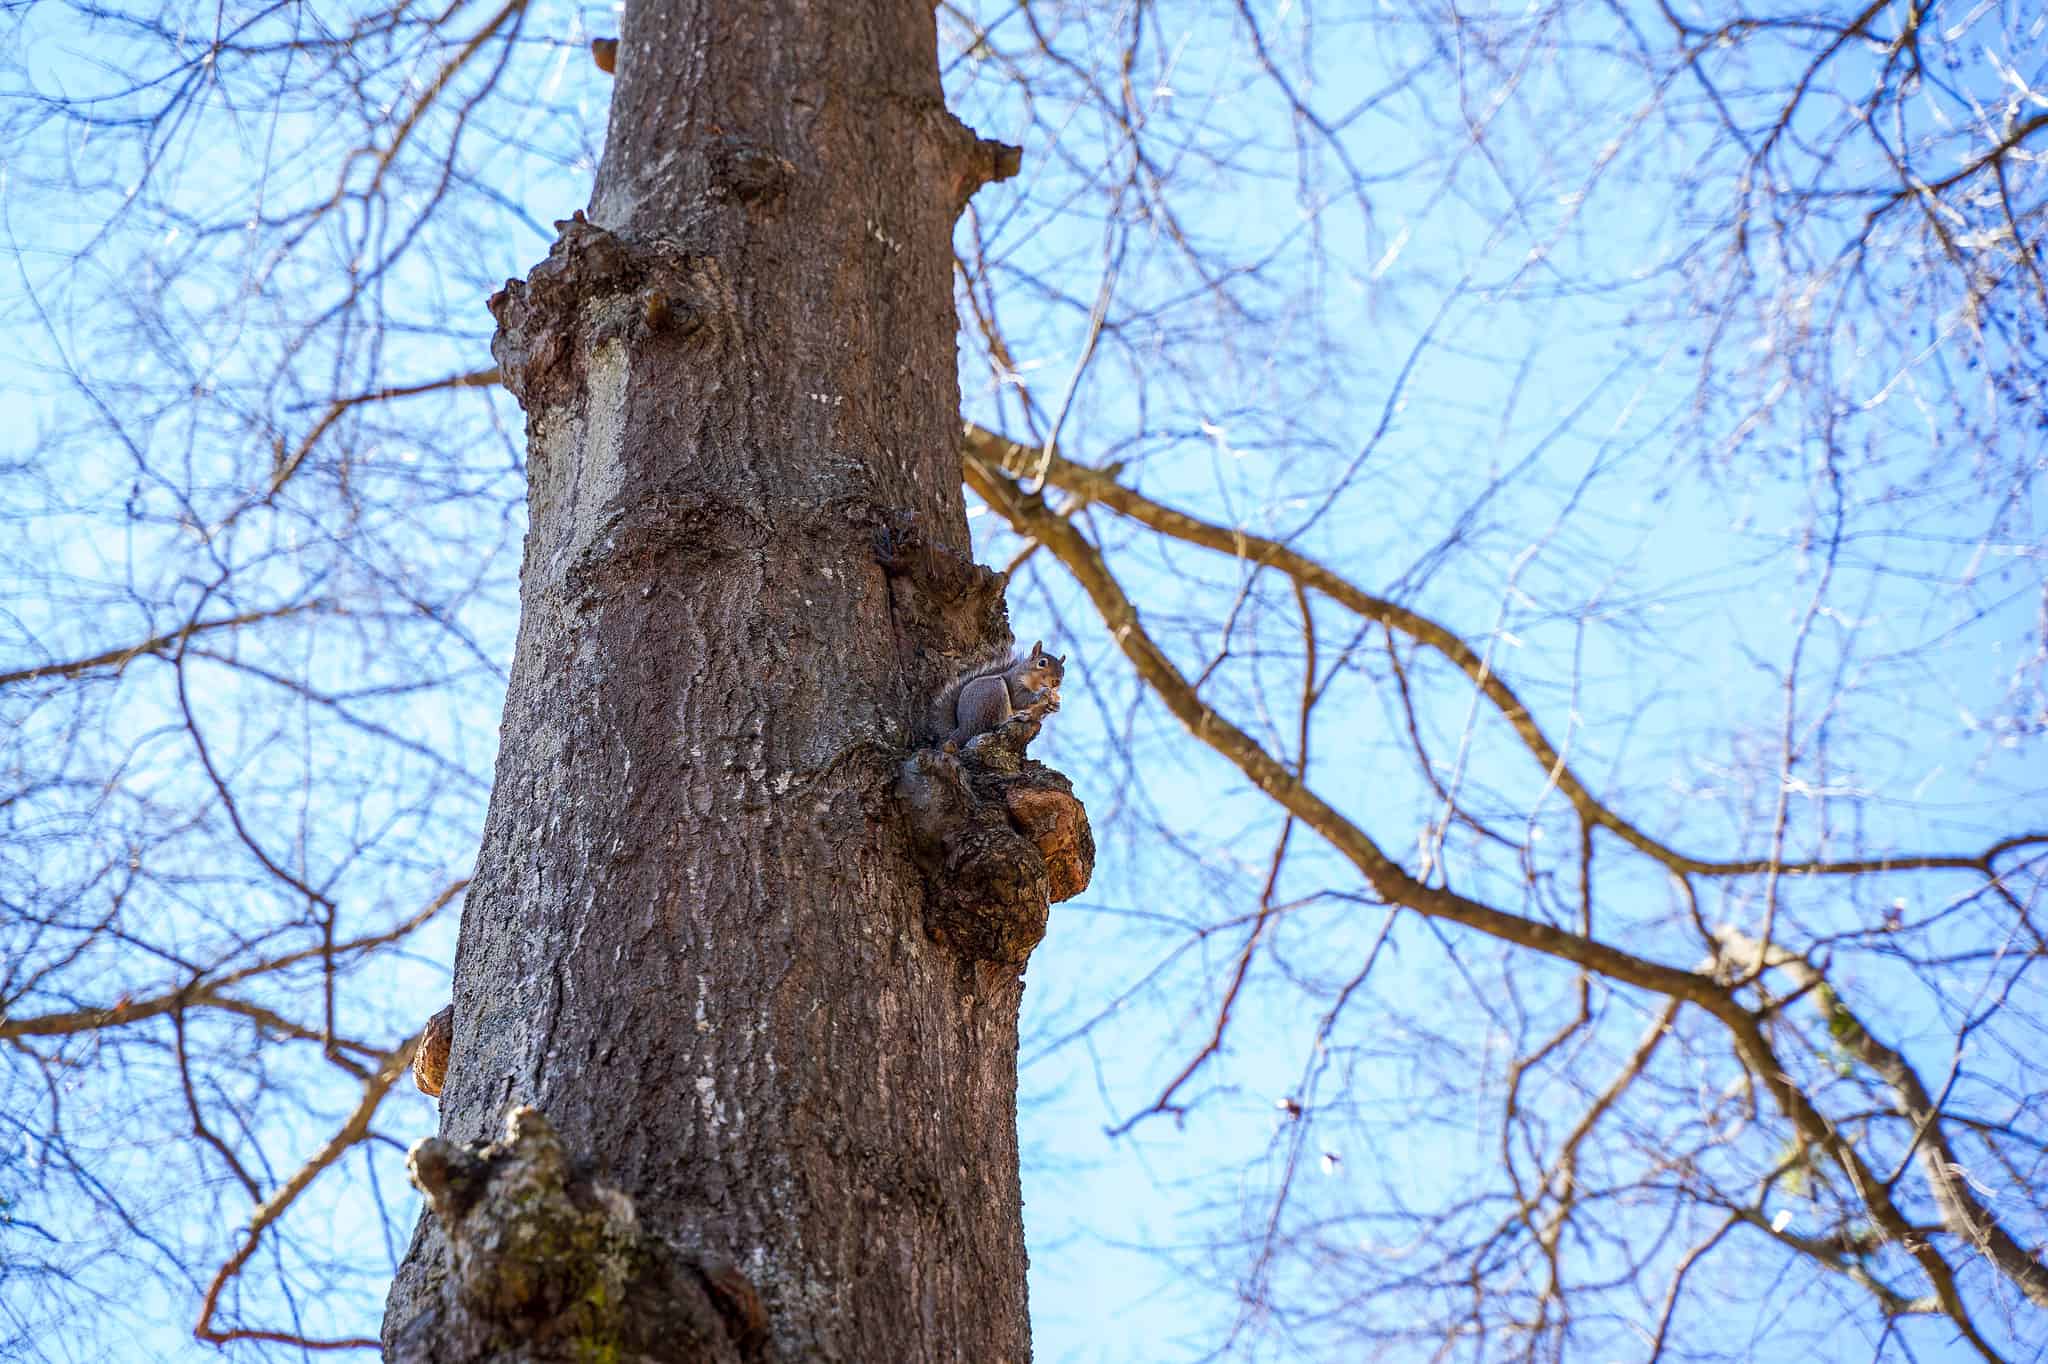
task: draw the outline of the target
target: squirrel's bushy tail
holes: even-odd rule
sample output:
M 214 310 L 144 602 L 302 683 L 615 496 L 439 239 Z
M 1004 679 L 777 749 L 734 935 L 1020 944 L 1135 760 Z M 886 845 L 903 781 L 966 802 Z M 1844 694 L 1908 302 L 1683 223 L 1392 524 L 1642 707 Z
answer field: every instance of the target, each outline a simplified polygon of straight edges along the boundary
M 1005 645 L 978 661 L 946 683 L 933 702 L 929 719 L 931 730 L 941 742 L 953 735 L 960 723 L 957 711 L 959 695 L 968 684 L 980 678 L 1005 673 L 1019 661 L 1014 645 Z

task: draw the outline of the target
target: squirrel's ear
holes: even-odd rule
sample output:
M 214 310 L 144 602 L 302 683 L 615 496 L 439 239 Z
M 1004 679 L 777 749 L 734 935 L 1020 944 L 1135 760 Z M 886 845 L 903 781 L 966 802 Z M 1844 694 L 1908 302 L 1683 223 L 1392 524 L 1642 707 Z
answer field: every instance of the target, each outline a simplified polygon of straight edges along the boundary
M 1035 641 L 1031 651 L 1032 656 L 1038 656 L 1043 654 L 1042 644 L 1042 640 Z

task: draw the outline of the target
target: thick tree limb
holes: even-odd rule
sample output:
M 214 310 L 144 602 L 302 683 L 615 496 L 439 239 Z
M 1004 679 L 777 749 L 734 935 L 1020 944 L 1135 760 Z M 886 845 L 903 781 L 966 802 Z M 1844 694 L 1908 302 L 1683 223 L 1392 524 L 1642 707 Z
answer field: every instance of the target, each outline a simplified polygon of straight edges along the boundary
M 1316 831 L 1352 861 L 1383 900 L 1473 928 L 1515 944 L 1586 967 L 1612 979 L 1715 1009 L 1733 1001 L 1725 986 L 1705 974 L 1665 965 L 1587 936 L 1502 911 L 1449 890 L 1423 884 L 1392 860 L 1370 836 L 1321 798 L 1247 734 L 1208 706 L 1140 624 L 1137 612 L 1099 553 L 1067 519 L 1053 512 L 1038 494 L 1027 494 L 992 465 L 973 458 L 966 463 L 967 479 L 978 495 L 1008 518 L 1019 533 L 1040 540 L 1063 564 L 1092 599 L 1114 639 L 1146 683 L 1193 735 L 1235 764 L 1261 790 Z
M 1761 944 L 1731 926 L 1722 926 L 1716 933 L 1728 955 L 1747 974 L 1767 968 L 1782 969 L 1822 1012 L 1831 1034 L 1845 1050 L 1879 1076 L 1891 1090 L 1896 1111 L 1911 1123 L 1916 1137 L 1914 1150 L 1945 1228 L 1958 1239 L 1975 1247 L 2034 1304 L 2048 1308 L 2048 1266 L 2018 1243 L 1972 1191 L 1966 1169 L 1947 1136 L 1941 1110 L 1916 1071 L 1897 1050 L 1879 1041 L 1843 1002 L 1819 970 L 1801 956 L 1781 946 Z
M 963 463 L 969 485 L 1020 534 L 1037 540 L 1056 556 L 1089 596 L 1117 644 L 1149 687 L 1192 734 L 1233 763 L 1260 789 L 1344 854 L 1383 899 L 1573 964 L 1618 982 L 1698 1005 L 1728 1029 L 1736 1053 L 1799 1133 L 1843 1168 L 1881 1234 L 1911 1255 L 1928 1278 L 1942 1309 L 1982 1358 L 2000 1358 L 1977 1329 L 1957 1287 L 1954 1268 L 1898 1208 L 1887 1185 L 1793 1079 L 1766 1037 L 1762 1020 L 1737 999 L 1732 984 L 1705 973 L 1670 967 L 1596 939 L 1510 913 L 1417 880 L 1387 856 L 1372 838 L 1319 797 L 1253 739 L 1209 707 L 1141 626 L 1137 611 L 1095 546 L 1036 493 L 1026 493 L 992 461 L 979 455 L 972 432 Z M 1771 864 L 1702 863 L 1682 858 L 1614 816 L 1594 818 L 1604 807 L 1577 785 L 1587 818 L 1610 828 L 1667 866 L 1676 857 L 1689 870 L 1718 874 L 1768 869 Z M 1231 537 L 1240 556 L 1295 563 L 1297 571 L 1320 573 L 1311 585 L 1337 596 L 1325 582 L 1362 594 L 1281 545 L 1208 527 L 1155 506 L 1138 510 Z M 1476 658 L 1467 671 L 1514 723 L 1532 749 L 1549 756 L 1561 785 L 1563 762 L 1519 703 Z M 1862 870 L 1886 870 L 1904 865 L 1965 867 L 1984 871 L 1997 853 L 2045 836 L 2004 841 L 1976 858 L 1920 858 L 1906 864 L 1888 859 L 1857 865 Z M 1385 602 L 1380 608 L 1402 623 L 1455 659 L 1467 646 L 1434 624 Z M 1056 457 L 1045 478 L 1055 485 L 1075 467 Z M 1852 864 L 1823 863 L 1795 869 L 1846 875 Z
M 1980 852 L 1909 854 L 1866 859 L 1774 861 L 1768 858 L 1709 859 L 1686 854 L 1654 838 L 1591 793 L 1516 694 L 1459 635 L 1438 622 L 1391 601 L 1366 592 L 1317 561 L 1270 538 L 1208 522 L 1160 504 L 1120 484 L 1111 473 L 1076 464 L 1057 453 L 1019 445 L 977 426 L 965 427 L 961 452 L 969 484 L 996 505 L 984 488 L 1010 482 L 1001 470 L 1048 456 L 1043 475 L 1048 484 L 1079 495 L 1166 536 L 1281 571 L 1298 584 L 1317 591 L 1364 618 L 1376 621 L 1434 650 L 1460 668 L 1508 723 L 1584 820 L 1604 828 L 1678 875 L 1734 876 L 1770 872 L 1798 875 L 1850 875 L 1920 869 L 1971 870 L 1996 880 L 1995 859 L 2022 847 L 2048 844 L 2048 832 L 2030 832 L 1999 841 Z

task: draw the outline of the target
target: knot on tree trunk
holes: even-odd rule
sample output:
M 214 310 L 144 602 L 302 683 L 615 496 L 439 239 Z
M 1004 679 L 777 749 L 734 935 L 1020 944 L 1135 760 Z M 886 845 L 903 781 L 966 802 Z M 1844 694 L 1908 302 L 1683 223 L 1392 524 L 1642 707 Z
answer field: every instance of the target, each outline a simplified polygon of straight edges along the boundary
M 761 1301 L 747 1280 L 728 1264 L 697 1264 L 640 1227 L 632 1200 L 578 1167 L 548 1120 L 534 1107 L 517 1107 L 507 1116 L 505 1136 L 496 1143 L 459 1145 L 432 1137 L 416 1143 L 409 1154 L 410 1174 L 448 1237 L 449 1269 L 436 1301 L 395 1335 L 388 1357 L 396 1364 L 460 1364 L 467 1361 L 560 1361 L 606 1359 L 743 1363 L 761 1358 L 767 1337 Z
M 1039 717 L 1019 714 L 993 732 L 975 737 L 960 754 L 931 748 L 917 750 L 900 767 L 895 793 L 907 811 L 914 852 L 927 881 L 926 926 L 933 936 L 967 958 L 1021 967 L 1046 931 L 1050 905 L 1081 893 L 1092 874 L 1094 846 L 1085 811 L 1064 775 L 1022 756 L 1022 749 L 1039 730 Z
M 1022 148 L 995 140 L 981 138 L 949 111 L 942 108 L 935 111 L 954 213 L 962 211 L 973 194 L 984 185 L 1013 178 L 1021 168 Z
M 580 386 L 588 354 L 607 341 L 730 335 L 735 328 L 736 294 L 712 257 L 685 252 L 671 242 L 630 240 L 589 221 L 581 209 L 556 224 L 560 236 L 525 280 L 509 280 L 488 302 L 499 327 L 491 345 L 503 382 L 529 413 L 571 401 Z
M 1008 574 L 990 569 L 950 545 L 909 511 L 864 501 L 847 504 L 847 520 L 865 528 L 871 536 L 875 560 L 892 584 L 892 612 L 911 633 L 928 633 L 932 638 L 969 644 L 1011 634 L 1004 597 Z
M 797 174 L 797 166 L 768 146 L 736 135 L 727 134 L 712 140 L 709 149 L 709 166 L 714 193 L 730 195 L 744 203 L 761 204 L 777 199 Z

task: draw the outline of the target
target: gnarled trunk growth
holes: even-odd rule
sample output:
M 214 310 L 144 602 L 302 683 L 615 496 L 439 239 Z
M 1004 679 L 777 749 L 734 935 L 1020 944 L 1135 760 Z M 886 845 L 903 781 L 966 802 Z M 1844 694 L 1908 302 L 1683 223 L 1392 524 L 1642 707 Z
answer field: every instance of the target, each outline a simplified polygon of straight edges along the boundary
M 942 107 L 930 6 L 921 0 L 733 5 L 648 0 L 624 13 L 611 130 L 590 211 L 567 220 L 547 261 L 493 299 L 502 376 L 527 410 L 531 484 L 522 614 L 492 805 L 459 947 L 441 1138 L 415 1152 L 415 1178 L 433 1197 L 386 1313 L 386 1354 L 405 1359 L 557 1358 L 606 1349 L 661 1358 L 1024 1360 L 1029 1352 L 1014 1110 L 1018 975 L 1053 885 L 1072 891 L 1073 869 L 1033 867 L 1041 844 L 1060 862 L 1087 839 L 1062 781 L 1032 764 L 992 776 L 971 758 L 915 752 L 931 697 L 961 660 L 1005 631 L 1000 578 L 970 563 L 959 476 L 950 229 L 967 193 L 1015 166 L 1015 152 L 976 139 Z M 963 857 L 1008 859 L 985 901 L 992 927 L 943 888 Z M 989 799 L 1026 816 L 990 832 Z M 936 796 L 914 780 L 927 770 L 950 775 Z

